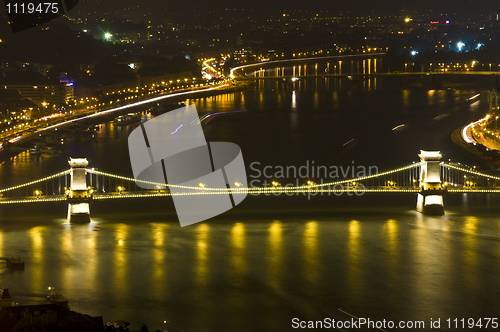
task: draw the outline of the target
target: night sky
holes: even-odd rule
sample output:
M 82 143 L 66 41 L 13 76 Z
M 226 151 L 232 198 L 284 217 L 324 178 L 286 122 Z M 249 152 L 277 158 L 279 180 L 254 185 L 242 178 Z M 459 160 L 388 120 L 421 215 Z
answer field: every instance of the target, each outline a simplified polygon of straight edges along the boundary
M 383 12 L 387 11 L 391 12 L 403 9 L 412 10 L 416 10 L 421 9 L 462 13 L 473 12 L 500 11 L 500 1 L 496 0 L 423 0 L 347 0 L 340 1 L 330 0 L 319 0 L 315 1 L 293 0 L 286 1 L 280 0 L 247 0 L 243 1 L 223 0 L 219 0 L 201 1 L 197 0 L 180 1 L 168 0 L 146 1 L 118 0 L 81 0 L 81 2 L 98 10 L 99 6 L 109 8 L 130 7 L 138 4 L 146 10 L 162 10 L 170 7 L 173 11 L 178 10 L 188 10 L 195 7 L 212 8 L 222 7 L 235 8 L 259 8 L 263 10 L 269 8 L 274 10 L 279 9 L 310 9 L 347 10 L 363 12 L 379 11 Z
M 252 0 L 239 1 L 229 0 L 212 0 L 208 1 L 190 0 L 183 1 L 173 0 L 140 1 L 126 0 L 81 0 L 76 8 L 71 11 L 69 17 L 87 17 L 89 12 L 98 17 L 119 17 L 128 18 L 136 22 L 151 20 L 168 19 L 182 12 L 182 17 L 186 17 L 186 24 L 189 18 L 194 8 L 199 13 L 208 12 L 215 9 L 230 8 L 241 8 L 257 10 L 264 14 L 267 10 L 274 12 L 281 10 L 299 9 L 318 10 L 316 11 L 327 10 L 332 12 L 351 11 L 350 16 L 363 15 L 374 13 L 381 15 L 388 14 L 394 14 L 403 10 L 408 11 L 404 15 L 421 10 L 451 15 L 456 14 L 457 18 L 467 18 L 474 15 L 489 15 L 500 11 L 500 1 L 496 0 L 407 0 L 346 0 L 342 1 L 322 0 L 313 1 L 295 0 L 284 1 Z M 0 9 L 0 37 L 10 32 L 5 11 Z

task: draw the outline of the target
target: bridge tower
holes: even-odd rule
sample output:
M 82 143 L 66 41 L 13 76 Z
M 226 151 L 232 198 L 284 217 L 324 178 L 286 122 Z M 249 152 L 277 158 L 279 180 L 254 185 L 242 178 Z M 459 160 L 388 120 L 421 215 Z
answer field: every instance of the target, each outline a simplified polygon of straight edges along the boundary
M 90 222 L 90 210 L 89 203 L 92 198 L 92 189 L 87 186 L 86 173 L 86 169 L 88 162 L 86 158 L 75 158 L 77 159 L 70 158 L 69 163 L 71 170 L 70 175 L 71 179 L 70 186 L 66 192 L 68 203 L 68 217 L 67 215 L 68 222 Z
M 440 215 L 444 214 L 443 193 L 443 189 L 441 181 L 440 161 L 442 157 L 440 151 L 427 151 L 421 150 L 419 156 L 421 160 L 420 179 L 420 192 L 417 197 L 417 211 L 425 214 Z

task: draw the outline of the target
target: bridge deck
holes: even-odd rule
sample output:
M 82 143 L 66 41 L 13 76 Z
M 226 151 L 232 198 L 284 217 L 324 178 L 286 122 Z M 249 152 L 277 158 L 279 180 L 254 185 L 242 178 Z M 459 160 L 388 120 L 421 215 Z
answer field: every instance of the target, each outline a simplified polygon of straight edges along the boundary
M 348 193 L 352 192 L 363 193 L 417 193 L 421 192 L 420 188 L 414 186 L 410 187 L 359 187 L 345 186 L 341 189 L 329 189 L 326 187 L 317 187 L 294 189 L 290 189 L 283 187 L 250 188 L 247 190 L 239 190 L 231 191 L 232 194 L 245 194 L 249 193 L 256 194 L 283 193 Z M 207 191 L 205 190 L 193 191 L 176 193 L 152 191 L 145 191 L 99 194 L 94 194 L 92 199 L 96 200 L 134 198 L 144 198 L 173 196 L 192 195 L 226 195 L 230 190 Z M 42 197 L 20 197 L 4 198 L 0 199 L 0 204 L 40 203 L 45 202 L 58 202 L 67 201 L 66 196 L 56 195 L 52 196 L 46 195 Z M 434 191 L 441 194 L 452 193 L 500 193 L 500 187 L 460 187 L 448 187 L 441 190 Z M 0 260 L 6 260 L 6 257 L 0 257 Z M 432 193 L 432 190 L 426 193 Z

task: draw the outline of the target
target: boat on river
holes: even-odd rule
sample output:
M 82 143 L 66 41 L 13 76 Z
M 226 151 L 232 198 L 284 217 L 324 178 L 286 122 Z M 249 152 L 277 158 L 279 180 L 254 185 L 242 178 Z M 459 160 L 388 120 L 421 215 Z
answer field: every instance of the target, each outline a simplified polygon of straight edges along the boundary
M 130 113 L 126 115 L 118 116 L 119 117 L 115 118 L 115 122 L 119 125 L 126 125 L 140 120 L 141 118 L 141 114 L 139 113 Z
M 19 257 L 13 257 L 11 258 L 7 258 L 6 261 L 7 263 L 7 267 L 11 269 L 24 269 L 24 261 Z

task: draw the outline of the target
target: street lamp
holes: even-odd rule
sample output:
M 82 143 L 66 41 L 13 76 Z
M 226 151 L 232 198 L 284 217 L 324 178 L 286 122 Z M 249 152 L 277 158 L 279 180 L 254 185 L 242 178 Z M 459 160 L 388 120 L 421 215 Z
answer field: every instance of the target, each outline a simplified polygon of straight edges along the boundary
M 110 40 L 112 36 L 112 34 L 108 32 L 105 32 L 104 36 L 106 40 Z

